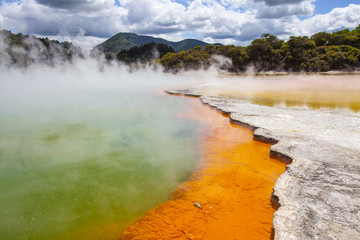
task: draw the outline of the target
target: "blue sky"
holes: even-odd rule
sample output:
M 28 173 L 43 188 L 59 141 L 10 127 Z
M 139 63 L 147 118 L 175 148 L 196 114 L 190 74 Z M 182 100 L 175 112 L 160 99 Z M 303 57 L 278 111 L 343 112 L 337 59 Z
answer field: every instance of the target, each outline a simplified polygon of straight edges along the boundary
M 329 13 L 332 9 L 337 8 L 342 8 L 347 6 L 350 4 L 360 4 L 360 1 L 358 0 L 318 0 L 314 2 L 315 6 L 316 6 L 315 11 L 316 14 L 324 14 Z
M 75 44 L 89 49 L 119 32 L 132 32 L 143 35 L 149 35 L 175 41 L 185 38 L 195 38 L 212 43 L 219 42 L 224 44 L 247 45 L 255 38 L 259 37 L 264 33 L 269 33 L 277 36 L 282 39 L 286 39 L 292 36 L 304 35 L 308 36 L 321 31 L 331 32 L 347 28 L 353 29 L 360 24 L 360 0 L 191 0 L 53 0 L 0 0 L 0 29 L 7 29 L 18 32 L 57 39 L 61 41 L 71 41 Z

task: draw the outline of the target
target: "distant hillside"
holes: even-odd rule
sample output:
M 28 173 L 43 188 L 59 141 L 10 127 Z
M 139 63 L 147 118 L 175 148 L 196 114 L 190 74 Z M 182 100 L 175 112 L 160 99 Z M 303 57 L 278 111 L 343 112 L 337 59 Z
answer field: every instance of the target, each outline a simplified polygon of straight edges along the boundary
M 210 44 L 208 43 L 194 39 L 186 39 L 179 42 L 174 42 L 170 41 L 160 38 L 156 38 L 149 36 L 142 36 L 132 33 L 118 33 L 104 42 L 95 47 L 106 52 L 111 52 L 115 53 L 121 50 L 126 50 L 136 46 L 140 47 L 141 46 L 153 42 L 158 43 L 165 44 L 173 48 L 177 53 L 184 50 L 188 50 L 198 46 L 203 47 Z M 219 43 L 214 45 L 220 45 Z
M 141 47 L 136 46 L 126 50 L 122 50 L 117 53 L 116 55 L 116 59 L 122 62 L 129 64 L 133 64 L 140 63 L 144 64 L 148 63 L 153 60 L 157 60 L 157 59 L 161 58 L 168 53 L 174 53 L 175 51 L 174 49 L 166 44 L 160 43 L 156 43 L 153 42 L 142 45 Z

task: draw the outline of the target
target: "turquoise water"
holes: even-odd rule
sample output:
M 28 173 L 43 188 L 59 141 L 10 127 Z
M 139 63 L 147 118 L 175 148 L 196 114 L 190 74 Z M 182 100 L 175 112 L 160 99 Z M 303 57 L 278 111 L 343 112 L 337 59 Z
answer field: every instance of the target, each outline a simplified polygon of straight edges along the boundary
M 196 137 L 199 127 L 197 123 L 189 119 L 179 117 L 178 113 L 185 111 L 189 107 L 185 99 L 160 94 L 154 91 L 170 83 L 154 84 L 140 82 L 130 83 L 125 79 L 118 83 L 115 79 L 98 81 L 98 75 L 86 80 L 68 79 L 69 75 L 57 75 L 44 80 L 34 80 L 43 74 L 37 73 L 26 75 L 9 75 L 7 79 L 0 82 L 0 239 L 90 239 L 94 232 L 100 235 L 94 239 L 114 239 L 122 227 L 167 199 L 172 191 L 190 175 L 196 164 L 197 155 Z M 100 231 L 102 225 L 114 225 L 116 229 L 111 232 L 105 228 Z M 81 229 L 85 229 L 89 236 L 77 233 Z

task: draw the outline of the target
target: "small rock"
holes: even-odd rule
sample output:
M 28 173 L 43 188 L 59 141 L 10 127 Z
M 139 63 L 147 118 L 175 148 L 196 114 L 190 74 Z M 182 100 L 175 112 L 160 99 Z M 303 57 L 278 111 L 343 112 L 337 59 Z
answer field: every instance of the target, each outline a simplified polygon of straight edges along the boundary
M 197 202 L 196 203 L 195 201 L 194 206 L 199 208 L 202 209 L 201 205 Z

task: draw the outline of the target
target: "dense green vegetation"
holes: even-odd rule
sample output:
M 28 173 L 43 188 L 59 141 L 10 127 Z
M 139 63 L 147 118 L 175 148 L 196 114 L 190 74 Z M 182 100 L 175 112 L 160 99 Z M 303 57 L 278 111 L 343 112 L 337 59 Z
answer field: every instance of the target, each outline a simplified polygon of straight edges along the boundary
M 198 40 L 192 39 L 186 39 L 179 42 L 174 42 L 170 41 L 160 38 L 156 38 L 149 36 L 142 36 L 132 33 L 118 33 L 104 42 L 95 47 L 95 48 L 100 50 L 106 53 L 116 53 L 122 50 L 127 50 L 133 47 L 139 47 L 146 44 L 154 42 L 154 43 L 158 43 L 165 44 L 173 48 L 177 52 L 191 49 L 197 46 L 203 47 L 210 44 Z
M 176 53 L 169 53 L 162 57 L 159 62 L 163 65 L 166 71 L 176 72 L 180 70 L 199 69 L 207 69 L 211 64 L 215 65 L 221 69 L 233 72 L 240 72 L 245 71 L 248 67 L 253 66 L 256 72 L 269 71 L 315 72 L 332 70 L 351 71 L 358 69 L 360 65 L 359 61 L 360 57 L 360 24 L 357 28 L 351 31 L 348 29 L 332 33 L 320 32 L 310 37 L 304 36 L 292 37 L 287 41 L 280 40 L 275 36 L 268 34 L 263 34 L 260 39 L 255 39 L 249 46 L 245 47 L 229 45 L 223 46 L 208 45 L 204 47 L 197 47 L 193 49 Z M 232 61 L 224 61 L 224 57 Z
M 150 43 L 140 46 L 141 47 L 136 46 L 127 50 L 123 50 L 119 51 L 116 55 L 116 59 L 123 62 L 128 63 L 133 63 L 137 62 L 144 63 L 161 58 L 166 54 L 172 52 L 170 53 L 174 53 L 175 51 L 171 46 L 170 48 L 167 44 L 157 43 L 156 43 L 152 42 L 154 43 Z
M 25 67 L 33 63 L 38 63 L 47 64 L 52 66 L 56 64 L 56 63 L 71 62 L 74 57 L 82 57 L 82 54 L 80 48 L 75 46 L 68 42 L 60 42 L 56 40 L 50 40 L 47 38 L 38 38 L 34 36 L 24 35 L 22 33 L 14 34 L 7 30 L 2 30 L 0 33 L 0 42 L 5 43 L 0 45 L 0 63 L 2 62 L 8 65 L 14 65 L 22 67 Z
M 212 45 L 193 39 L 187 39 L 180 42 L 172 42 L 159 38 L 155 38 L 128 33 L 119 33 L 95 48 L 102 49 L 108 62 L 114 59 L 128 64 L 137 63 L 146 63 L 157 59 L 167 72 L 177 72 L 181 70 L 193 70 L 206 69 L 212 66 L 231 72 L 243 72 L 250 68 L 257 72 L 270 71 L 307 72 L 323 72 L 332 70 L 347 71 L 360 70 L 360 25 L 352 30 L 346 29 L 332 33 L 320 32 L 309 37 L 305 36 L 291 36 L 286 42 L 270 34 L 263 34 L 260 38 L 256 39 L 248 46 L 221 45 L 217 44 Z M 70 62 L 76 57 L 83 57 L 80 48 L 74 46 L 68 42 L 60 42 L 46 38 L 38 38 L 34 36 L 15 34 L 3 29 L 0 33 L 0 40 L 5 44 L 0 44 L 0 63 L 7 65 L 25 67 L 32 63 L 40 63 L 53 66 L 58 63 Z M 93 57 L 99 57 L 95 53 Z

